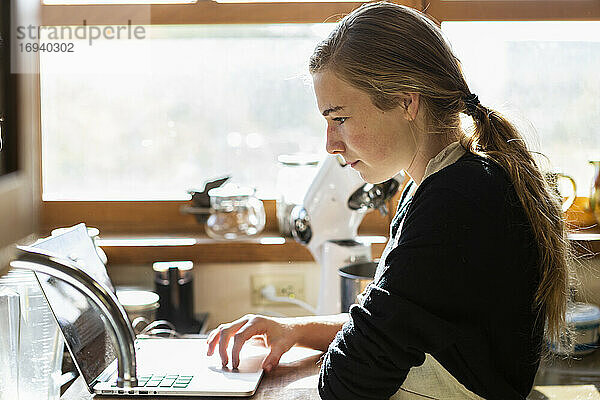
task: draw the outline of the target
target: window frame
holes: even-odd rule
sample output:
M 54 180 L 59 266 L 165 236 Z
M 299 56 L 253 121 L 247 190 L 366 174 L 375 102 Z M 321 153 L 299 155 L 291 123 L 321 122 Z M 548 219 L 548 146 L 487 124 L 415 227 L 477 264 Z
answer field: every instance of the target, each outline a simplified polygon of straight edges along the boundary
M 41 5 L 42 26 L 73 25 L 81 24 L 84 19 L 88 25 L 139 24 L 163 25 L 167 24 L 248 24 L 271 23 L 310 23 L 333 22 L 365 2 L 315 2 L 249 3 L 218 3 L 211 0 L 200 0 L 196 3 L 186 4 L 119 5 L 108 4 L 96 5 Z M 181 207 L 188 203 L 184 201 L 45 201 L 41 200 L 42 182 L 40 178 L 39 194 L 41 207 L 40 230 L 42 234 L 47 234 L 56 227 L 73 225 L 84 220 L 88 225 L 98 227 L 103 233 L 118 234 L 193 233 L 202 235 L 204 228 L 196 222 L 194 216 L 180 212 Z M 522 1 L 506 0 L 405 0 L 398 3 L 424 10 L 440 23 L 444 21 L 488 20 L 600 20 L 600 2 L 589 0 Z M 383 217 L 373 211 L 366 216 L 361 226 L 361 233 L 388 236 L 389 217 Z M 274 200 L 264 200 L 268 220 L 264 231 L 272 234 L 277 231 Z M 42 177 L 41 146 L 38 155 L 40 177 Z M 41 144 L 41 128 L 38 140 Z

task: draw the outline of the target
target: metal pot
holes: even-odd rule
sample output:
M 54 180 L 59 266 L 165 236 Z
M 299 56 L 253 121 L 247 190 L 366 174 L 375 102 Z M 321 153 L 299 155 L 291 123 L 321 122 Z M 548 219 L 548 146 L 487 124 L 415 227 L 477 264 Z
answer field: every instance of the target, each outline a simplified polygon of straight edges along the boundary
M 378 262 L 375 261 L 371 262 L 363 262 L 350 264 L 340 268 L 338 272 L 340 276 L 341 288 L 341 312 L 348 312 L 351 305 L 357 303 L 357 295 L 363 292 L 367 285 L 373 281 Z

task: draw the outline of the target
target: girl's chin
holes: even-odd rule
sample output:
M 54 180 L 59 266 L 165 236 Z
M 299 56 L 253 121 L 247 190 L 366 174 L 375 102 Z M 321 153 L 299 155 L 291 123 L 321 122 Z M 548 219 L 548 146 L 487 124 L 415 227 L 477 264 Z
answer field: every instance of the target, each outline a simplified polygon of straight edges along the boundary
M 372 184 L 378 184 L 386 181 L 394 177 L 396 174 L 389 176 L 381 174 L 374 174 L 373 171 L 366 168 L 360 168 L 362 169 L 357 169 L 357 171 L 362 179 L 363 180 L 367 183 Z
M 362 179 L 363 180 L 367 183 L 372 184 L 376 184 L 381 183 L 386 181 L 391 178 L 389 178 L 372 176 L 368 172 L 364 171 L 359 171 L 359 174 Z

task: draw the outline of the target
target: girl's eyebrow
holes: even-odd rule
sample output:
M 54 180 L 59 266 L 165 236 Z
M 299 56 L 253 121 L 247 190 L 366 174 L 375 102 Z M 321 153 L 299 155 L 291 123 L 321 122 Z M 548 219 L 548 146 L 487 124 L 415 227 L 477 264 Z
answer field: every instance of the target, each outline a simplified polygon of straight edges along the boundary
M 336 106 L 329 108 L 323 111 L 322 115 L 325 116 L 326 116 L 330 113 L 345 109 L 344 108 L 344 106 Z

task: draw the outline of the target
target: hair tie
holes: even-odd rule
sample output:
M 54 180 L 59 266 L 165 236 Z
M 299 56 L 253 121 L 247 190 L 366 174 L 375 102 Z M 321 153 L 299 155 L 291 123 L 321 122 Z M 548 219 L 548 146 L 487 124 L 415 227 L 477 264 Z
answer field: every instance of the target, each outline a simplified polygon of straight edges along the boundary
M 470 116 L 473 117 L 477 114 L 477 107 L 480 103 L 477 95 L 471 93 L 464 98 L 463 101 L 465 105 L 465 114 Z

